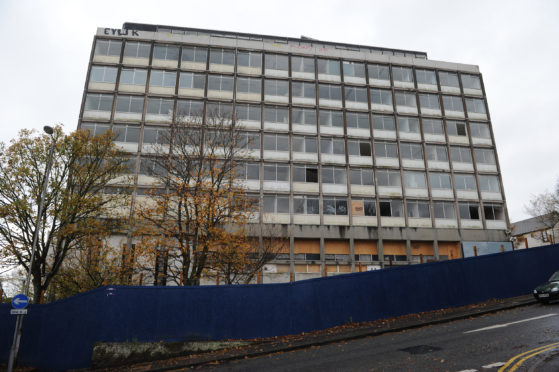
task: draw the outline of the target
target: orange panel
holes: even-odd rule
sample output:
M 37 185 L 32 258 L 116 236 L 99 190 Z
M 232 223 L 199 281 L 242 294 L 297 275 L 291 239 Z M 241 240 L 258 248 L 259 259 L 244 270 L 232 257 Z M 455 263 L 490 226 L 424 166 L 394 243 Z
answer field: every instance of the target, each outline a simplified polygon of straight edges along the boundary
M 298 273 L 307 273 L 305 272 L 312 273 L 320 273 L 321 266 L 320 265 L 312 264 L 307 265 L 303 264 L 299 264 L 301 265 L 295 265 L 295 272 Z
M 304 253 L 311 253 L 320 254 L 320 240 L 312 239 L 295 239 L 294 244 L 294 252 L 295 254 Z
M 290 266 L 288 265 L 277 265 L 277 272 L 280 273 L 286 273 L 290 271 Z
M 339 272 L 343 272 L 346 273 L 351 272 L 351 266 L 349 265 L 340 265 L 338 266 Z
M 370 254 L 374 255 L 378 254 L 377 243 L 376 241 L 358 240 L 354 240 L 354 253 L 357 254 Z
M 383 241 L 383 251 L 384 255 L 405 255 L 407 254 L 406 249 L 406 245 L 405 241 Z
M 362 201 L 353 201 L 351 202 L 352 210 L 352 215 L 355 216 L 364 216 L 364 202 Z
M 347 240 L 325 240 L 325 253 L 328 254 L 349 254 L 349 241 Z
M 430 256 L 434 255 L 433 244 L 432 242 L 411 242 L 412 254 L 412 255 L 419 256 L 419 255 Z
M 439 251 L 439 255 L 442 256 L 446 255 L 449 259 L 453 259 L 460 258 L 462 257 L 461 253 L 460 244 L 459 242 L 440 242 L 438 243 Z

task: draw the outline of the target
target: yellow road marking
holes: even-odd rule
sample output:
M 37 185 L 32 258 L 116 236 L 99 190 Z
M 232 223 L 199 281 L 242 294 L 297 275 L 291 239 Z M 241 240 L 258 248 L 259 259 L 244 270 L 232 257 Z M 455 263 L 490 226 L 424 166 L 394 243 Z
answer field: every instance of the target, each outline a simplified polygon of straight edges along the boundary
M 526 360 L 540 353 L 559 347 L 559 342 L 546 345 L 524 352 L 515 356 L 507 361 L 508 362 L 497 371 L 499 372 L 503 372 L 517 360 L 517 359 L 522 358 L 512 366 L 509 372 L 513 372 L 515 370 Z

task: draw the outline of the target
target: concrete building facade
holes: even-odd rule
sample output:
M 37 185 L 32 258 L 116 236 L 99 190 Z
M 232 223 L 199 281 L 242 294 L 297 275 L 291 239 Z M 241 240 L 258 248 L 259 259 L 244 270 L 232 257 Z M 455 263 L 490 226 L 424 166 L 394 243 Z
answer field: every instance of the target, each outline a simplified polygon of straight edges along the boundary
M 248 192 L 260 200 L 259 224 L 276 224 L 289 239 L 289 247 L 265 268 L 264 282 L 296 280 L 426 261 L 462 257 L 461 242 L 508 242 L 509 221 L 495 142 L 482 78 L 478 66 L 429 60 L 427 53 L 321 41 L 307 38 L 293 38 L 131 23 L 125 23 L 122 29 L 98 28 L 93 44 L 78 126 L 98 133 L 111 128 L 119 133 L 117 144 L 129 152 L 136 171 L 133 198 L 140 198 L 151 182 L 142 161 L 174 115 L 214 110 L 236 113 L 237 122 L 252 140 L 251 156 L 244 175 Z

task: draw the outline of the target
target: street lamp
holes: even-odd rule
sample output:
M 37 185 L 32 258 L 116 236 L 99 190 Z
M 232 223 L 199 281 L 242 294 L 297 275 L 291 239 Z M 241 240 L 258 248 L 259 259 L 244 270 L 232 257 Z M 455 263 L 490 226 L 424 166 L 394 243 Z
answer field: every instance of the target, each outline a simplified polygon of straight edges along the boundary
M 54 129 L 49 126 L 44 126 L 43 131 L 51 136 L 52 143 L 50 148 L 47 166 L 43 182 L 43 187 L 39 202 L 36 225 L 33 237 L 31 258 L 29 264 L 27 276 L 24 289 L 24 294 L 28 297 L 30 284 L 32 267 L 34 259 L 39 233 L 45 195 L 48 187 L 48 181 L 51 168 L 55 145 L 55 141 L 53 137 Z M 12 346 L 10 351 L 8 367 L 8 372 L 12 372 L 19 349 L 21 339 L 23 319 L 24 314 L 18 314 L 17 317 Z

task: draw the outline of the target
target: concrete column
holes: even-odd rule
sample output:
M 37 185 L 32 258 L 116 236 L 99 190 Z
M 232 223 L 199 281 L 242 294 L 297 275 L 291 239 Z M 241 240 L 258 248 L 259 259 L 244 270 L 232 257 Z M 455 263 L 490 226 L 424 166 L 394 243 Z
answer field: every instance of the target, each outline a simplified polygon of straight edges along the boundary
M 289 238 L 290 252 L 289 250 L 290 260 L 290 275 L 294 277 L 292 278 L 295 278 L 295 268 L 294 249 L 294 238 L 295 237 L 291 236 Z
M 377 242 L 378 257 L 379 259 L 381 268 L 384 268 L 384 260 L 383 245 L 383 241 L 381 237 L 379 235 Z
M 325 272 L 325 264 L 326 266 L 325 259 L 325 249 L 324 238 L 322 235 L 320 238 L 320 249 L 321 267 L 321 276 L 324 276 Z
M 351 272 L 355 272 L 355 262 L 354 245 L 354 241 L 353 234 L 350 235 L 349 244 L 349 250 L 350 258 Z
M 406 239 L 406 252 L 408 264 L 412 264 L 412 256 L 411 241 L 408 239 Z

